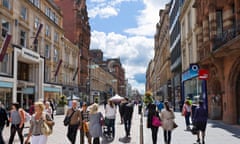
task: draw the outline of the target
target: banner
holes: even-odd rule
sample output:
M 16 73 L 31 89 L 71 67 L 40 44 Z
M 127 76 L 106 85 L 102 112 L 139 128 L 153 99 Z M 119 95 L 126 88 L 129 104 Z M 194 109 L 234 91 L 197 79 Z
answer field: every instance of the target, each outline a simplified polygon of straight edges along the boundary
M 6 53 L 7 49 L 11 39 L 12 35 L 8 34 L 6 35 L 8 36 L 6 36 L 4 41 L 2 47 L 0 55 L 0 62 L 2 62 Z

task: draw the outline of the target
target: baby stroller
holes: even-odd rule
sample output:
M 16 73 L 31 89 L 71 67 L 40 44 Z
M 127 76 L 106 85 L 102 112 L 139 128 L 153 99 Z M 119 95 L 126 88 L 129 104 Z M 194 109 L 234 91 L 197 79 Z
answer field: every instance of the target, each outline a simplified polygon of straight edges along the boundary
M 106 118 L 105 119 L 105 124 L 103 126 L 103 138 L 108 141 L 112 141 L 114 139 L 113 134 L 112 127 L 110 127 L 110 120 Z

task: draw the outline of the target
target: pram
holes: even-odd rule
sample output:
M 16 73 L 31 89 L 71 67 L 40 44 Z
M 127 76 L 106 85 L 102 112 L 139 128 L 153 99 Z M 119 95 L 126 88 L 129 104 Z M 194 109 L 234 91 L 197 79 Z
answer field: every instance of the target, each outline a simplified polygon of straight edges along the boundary
M 110 127 L 110 120 L 106 118 L 105 117 L 105 122 L 103 126 L 103 138 L 105 138 L 105 140 L 110 141 L 112 141 L 114 139 L 113 134 L 112 127 Z M 109 126 L 109 130 L 108 128 Z

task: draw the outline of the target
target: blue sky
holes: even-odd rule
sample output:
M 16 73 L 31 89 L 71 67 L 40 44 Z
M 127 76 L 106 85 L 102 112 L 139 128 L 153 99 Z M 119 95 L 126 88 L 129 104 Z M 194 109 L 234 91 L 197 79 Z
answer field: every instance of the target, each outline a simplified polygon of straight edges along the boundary
M 105 58 L 115 58 L 120 57 L 122 64 L 125 69 L 127 79 L 134 89 L 138 89 L 143 94 L 145 90 L 145 79 L 146 69 L 150 60 L 153 58 L 153 53 L 154 37 L 156 29 L 156 25 L 159 21 L 159 10 L 165 8 L 165 4 L 171 0 L 86 0 L 88 9 L 88 16 L 90 17 L 91 35 L 91 40 L 90 49 L 102 49 Z

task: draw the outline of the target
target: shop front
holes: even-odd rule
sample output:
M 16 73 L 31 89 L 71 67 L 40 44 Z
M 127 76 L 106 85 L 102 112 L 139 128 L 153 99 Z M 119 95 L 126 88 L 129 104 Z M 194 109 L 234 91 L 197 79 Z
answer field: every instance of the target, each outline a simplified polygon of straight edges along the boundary
M 9 110 L 12 102 L 12 94 L 13 84 L 12 82 L 0 81 L 0 100 L 3 105 Z

